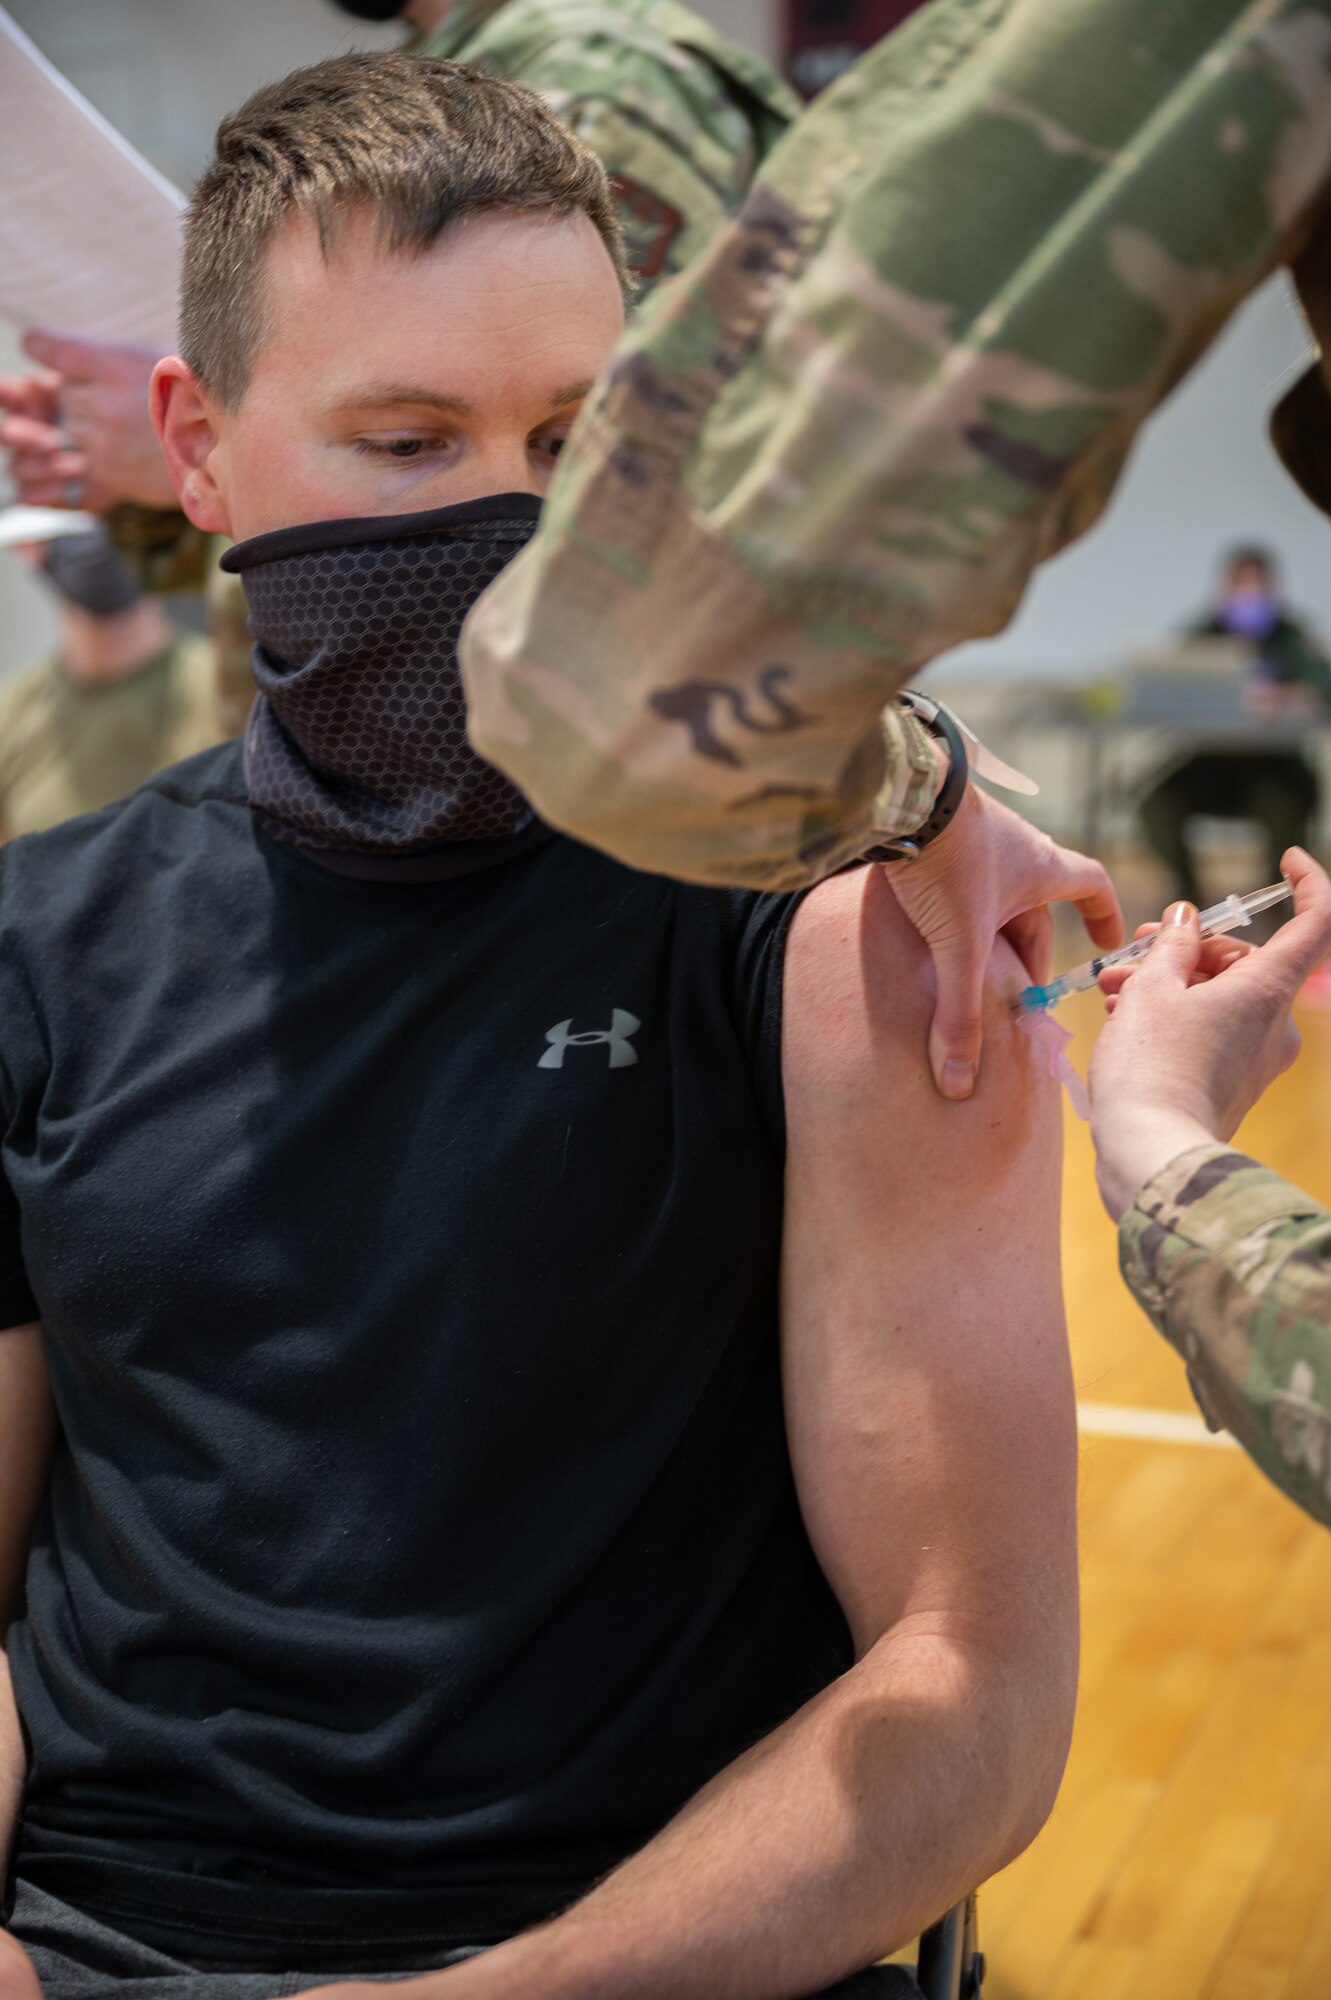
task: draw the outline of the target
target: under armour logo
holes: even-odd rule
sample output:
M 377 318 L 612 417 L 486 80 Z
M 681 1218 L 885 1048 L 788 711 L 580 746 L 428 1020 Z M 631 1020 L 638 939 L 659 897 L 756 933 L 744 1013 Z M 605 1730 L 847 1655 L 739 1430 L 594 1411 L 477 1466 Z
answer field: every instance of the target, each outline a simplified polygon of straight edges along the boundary
M 642 1026 L 637 1017 L 623 1009 L 615 1008 L 612 1012 L 612 1026 L 607 1030 L 571 1033 L 572 1017 L 557 1024 L 546 1032 L 546 1040 L 550 1045 L 538 1060 L 538 1067 L 559 1069 L 563 1067 L 565 1053 L 568 1048 L 605 1045 L 610 1049 L 608 1068 L 613 1069 L 634 1065 L 640 1059 L 629 1038 Z

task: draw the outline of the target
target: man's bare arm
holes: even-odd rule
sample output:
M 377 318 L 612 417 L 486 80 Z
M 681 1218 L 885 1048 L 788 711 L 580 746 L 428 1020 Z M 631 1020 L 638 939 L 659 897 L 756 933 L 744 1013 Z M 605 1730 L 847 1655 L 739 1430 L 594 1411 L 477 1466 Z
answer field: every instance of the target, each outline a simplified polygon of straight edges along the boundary
M 790 1128 L 783 1331 L 791 1445 L 806 1521 L 856 1637 L 857 1665 L 703 1789 L 654 1840 L 562 1918 L 468 1963 L 415 1983 L 445 2000 L 543 1994 L 557 2000 L 773 2000 L 810 1993 L 903 1942 L 1030 1841 L 1052 1804 L 1070 1732 L 1076 1672 L 1075 1437 L 1058 1277 L 1058 1102 L 1038 1075 L 1001 995 L 989 995 L 990 1058 L 972 1101 L 948 1106 L 933 1090 L 925 1055 L 932 1000 L 926 952 L 875 870 L 815 890 L 796 919 L 787 956 L 785 1081 Z M 1015 987 L 1023 977 L 1010 953 L 1001 977 Z
M 894 1948 L 1023 1849 L 1048 1815 L 1063 1768 L 1075 1701 L 1077 1640 L 1075 1416 L 1059 1265 L 1060 1103 L 1010 1008 L 1025 972 L 1002 939 L 994 947 L 985 999 L 988 1058 L 974 1099 L 949 1108 L 934 1094 L 923 1058 L 934 998 L 930 962 L 875 869 L 827 885 L 807 900 L 790 941 L 786 993 L 788 1161 L 784 1325 L 791 1447 L 804 1516 L 821 1563 L 848 1614 L 862 1665 L 888 1700 L 882 1722 L 867 1726 L 859 1773 L 866 1802 L 864 1850 L 867 1906 Z
M 0 1867 L 4 1866 L 14 1834 L 25 1773 L 23 1741 L 9 1676 L 6 1645 L 8 1622 L 22 1582 L 34 1522 L 46 1486 L 57 1425 L 47 1375 L 40 1324 L 32 1323 L 0 1331 Z

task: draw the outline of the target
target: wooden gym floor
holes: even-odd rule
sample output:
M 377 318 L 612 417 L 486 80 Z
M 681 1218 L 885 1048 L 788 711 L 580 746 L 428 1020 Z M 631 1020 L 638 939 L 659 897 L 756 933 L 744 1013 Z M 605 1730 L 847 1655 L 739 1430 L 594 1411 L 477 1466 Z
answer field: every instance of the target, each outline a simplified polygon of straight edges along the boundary
M 1053 1818 L 1033 1848 L 980 1894 L 980 1937 L 989 1965 L 985 2000 L 1331 2000 L 1331 1535 L 1278 1494 L 1237 1450 L 1206 1437 L 1177 1359 L 1137 1309 L 1117 1274 L 1115 1234 L 1097 1199 L 1088 1133 L 1067 1111 L 1063 1266 L 1077 1391 L 1083 1407 L 1081 1497 L 1083 1660 L 1078 1720 L 1066 1779 Z M 1242 1129 L 1240 1144 L 1331 1205 L 1331 1013 L 1302 1013 L 1304 1053 Z M 1062 1009 L 1083 1074 L 1101 1010 L 1089 996 Z M 1120 1435 L 1142 1426 L 1141 1412 L 1173 1413 L 1178 1439 Z

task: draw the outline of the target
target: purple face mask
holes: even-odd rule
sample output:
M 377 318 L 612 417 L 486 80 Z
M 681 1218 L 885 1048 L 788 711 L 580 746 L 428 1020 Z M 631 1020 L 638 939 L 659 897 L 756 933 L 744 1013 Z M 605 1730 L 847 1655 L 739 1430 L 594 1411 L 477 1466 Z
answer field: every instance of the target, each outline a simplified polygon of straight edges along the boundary
M 445 874 L 501 858 L 543 830 L 517 788 L 471 749 L 457 651 L 459 629 L 472 606 L 534 532 L 540 509 L 532 496 L 511 494 L 417 514 L 313 523 L 238 543 L 223 559 L 223 568 L 243 575 L 255 645 L 252 665 L 259 690 L 244 735 L 245 770 L 252 810 L 270 836 L 338 865 L 349 861 L 407 863 L 442 854 Z M 342 872 L 381 872 L 344 864 Z
M 1226 630 L 1238 635 L 1258 640 L 1268 637 L 1276 627 L 1280 616 L 1278 604 L 1265 590 L 1244 588 L 1227 590 L 1221 602 L 1221 617 Z

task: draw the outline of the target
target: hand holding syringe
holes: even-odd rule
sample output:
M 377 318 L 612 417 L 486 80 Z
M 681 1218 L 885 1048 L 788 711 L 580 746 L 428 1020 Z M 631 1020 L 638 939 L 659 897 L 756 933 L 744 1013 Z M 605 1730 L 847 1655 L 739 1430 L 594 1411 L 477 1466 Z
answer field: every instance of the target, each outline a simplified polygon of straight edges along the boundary
M 1106 968 L 1134 962 L 1145 956 L 1153 942 L 1153 935 L 1147 935 L 1094 959 L 1044 985 L 1029 986 L 1020 993 L 1017 1005 L 1029 1013 L 1049 1009 L 1071 994 L 1089 990 L 1097 985 L 1100 975 Z M 1254 915 L 1291 896 L 1294 890 L 1286 879 L 1244 896 L 1232 895 L 1200 914 L 1200 928 L 1204 939 L 1250 925 Z

